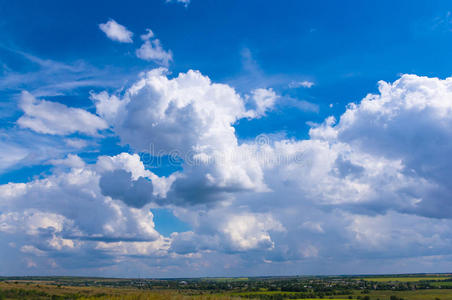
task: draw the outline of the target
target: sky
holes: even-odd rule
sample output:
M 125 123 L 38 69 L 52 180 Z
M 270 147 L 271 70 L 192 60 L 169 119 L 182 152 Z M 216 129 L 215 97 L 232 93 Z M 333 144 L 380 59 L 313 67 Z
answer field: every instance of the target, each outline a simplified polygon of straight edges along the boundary
M 0 1 L 0 275 L 78 275 L 124 277 L 172 277 L 361 274 L 426 272 L 450 272 L 452 265 L 452 76 L 452 4 L 448 1 L 262 1 L 164 0 L 128 1 Z

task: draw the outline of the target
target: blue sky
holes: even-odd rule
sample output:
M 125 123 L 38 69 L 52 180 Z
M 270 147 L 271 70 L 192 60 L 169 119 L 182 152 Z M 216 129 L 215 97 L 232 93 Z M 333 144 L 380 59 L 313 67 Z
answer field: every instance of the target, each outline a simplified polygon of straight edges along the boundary
M 5 275 L 55 274 L 59 275 L 146 276 L 158 277 L 427 272 L 450 271 L 450 246 L 450 182 L 452 122 L 452 63 L 448 58 L 452 50 L 452 7 L 448 1 L 340 1 L 152 1 L 121 2 L 0 1 L 0 224 L 1 255 L 0 266 Z

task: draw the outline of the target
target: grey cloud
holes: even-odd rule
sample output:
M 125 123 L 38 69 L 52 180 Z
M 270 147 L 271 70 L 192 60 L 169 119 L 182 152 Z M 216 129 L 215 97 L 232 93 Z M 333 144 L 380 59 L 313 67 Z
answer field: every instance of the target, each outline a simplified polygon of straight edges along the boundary
M 132 173 L 124 170 L 113 170 L 115 171 L 105 172 L 101 177 L 99 183 L 100 188 L 103 195 L 112 197 L 113 199 L 117 199 L 122 201 L 129 206 L 137 208 L 140 208 L 152 201 L 154 199 L 152 182 L 148 179 L 141 177 L 136 180 L 132 180 Z

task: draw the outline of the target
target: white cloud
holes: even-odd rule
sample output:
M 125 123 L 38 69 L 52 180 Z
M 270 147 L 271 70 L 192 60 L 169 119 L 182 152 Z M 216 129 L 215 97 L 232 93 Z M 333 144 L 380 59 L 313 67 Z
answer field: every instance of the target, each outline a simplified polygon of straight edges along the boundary
M 234 126 L 240 119 L 262 117 L 274 106 L 277 95 L 271 90 L 262 89 L 251 92 L 251 96 L 240 96 L 230 85 L 211 83 L 209 78 L 194 70 L 169 78 L 165 69 L 157 69 L 145 74 L 121 95 L 110 95 L 105 92 L 91 95 L 98 113 L 118 135 L 122 143 L 130 146 L 131 151 L 182 157 L 182 168 L 168 177 L 158 176 L 146 168 L 138 155 L 124 153 L 114 156 L 101 156 L 95 164 L 88 164 L 73 155 L 64 160 L 53 159 L 53 174 L 27 183 L 0 185 L 0 231 L 6 245 L 13 241 L 29 255 L 43 252 L 49 255 L 55 251 L 79 251 L 100 265 L 105 262 L 94 259 L 100 252 L 125 263 L 130 263 L 133 257 L 157 257 L 164 265 L 170 258 L 175 268 L 202 261 L 201 270 L 207 272 L 219 271 L 217 261 L 227 258 L 228 266 L 238 273 L 251 266 L 258 273 L 275 271 L 275 266 L 282 266 L 285 273 L 301 269 L 316 273 L 338 273 L 353 267 L 355 271 L 382 270 L 382 262 L 416 257 L 422 263 L 425 256 L 446 255 L 451 252 L 450 233 L 452 226 L 450 196 L 452 137 L 452 80 L 405 75 L 392 84 L 381 82 L 379 95 L 370 95 L 357 104 L 351 104 L 337 121 L 332 117 L 311 128 L 308 140 L 287 139 L 282 136 L 260 135 L 256 141 L 238 140 Z M 163 206 L 192 228 L 189 232 L 173 233 L 168 239 L 156 232 L 151 207 Z M 34 264 L 40 267 L 39 254 Z M 40 241 L 29 238 L 34 236 L 42 237 Z M 58 258 L 57 265 L 65 262 Z
M 264 89 L 260 88 L 252 91 L 251 94 L 256 107 L 255 109 L 257 117 L 264 116 L 266 112 L 267 111 L 273 108 L 278 97 L 275 92 L 271 89 Z
M 49 161 L 49 163 L 55 166 L 66 166 L 72 168 L 83 168 L 85 165 L 84 161 L 78 156 L 76 155 L 70 154 L 64 159 L 54 159 Z
M 96 105 L 97 113 L 107 120 L 112 124 L 124 143 L 129 144 L 137 151 L 149 151 L 152 144 L 155 148 L 156 155 L 161 152 L 166 154 L 174 150 L 181 151 L 186 153 L 197 148 L 216 147 L 226 148 L 237 143 L 232 125 L 238 119 L 247 116 L 243 100 L 231 87 L 221 84 L 212 84 L 209 78 L 204 76 L 199 71 L 188 71 L 170 80 L 165 74 L 166 69 L 155 69 L 146 74 L 127 91 L 121 100 L 114 96 L 107 98 L 105 93 L 91 96 Z M 110 109 L 114 107 L 118 108 L 114 111 Z
M 24 115 L 18 119 L 17 124 L 23 128 L 27 128 L 39 133 L 57 135 L 67 135 L 77 132 L 93 136 L 98 135 L 98 131 L 108 128 L 107 123 L 101 118 L 82 109 L 76 108 L 72 108 L 60 103 L 43 100 L 37 100 L 29 92 L 23 92 L 21 96 L 20 107 L 23 111 Z
M 160 65 L 167 66 L 173 59 L 171 50 L 167 51 L 164 50 L 159 39 L 154 38 L 154 34 L 152 30 L 147 29 L 147 33 L 142 35 L 141 34 L 141 38 L 144 42 L 140 48 L 136 50 L 136 54 L 138 58 L 149 61 L 152 61 Z
M 275 248 L 271 237 L 271 233 L 278 232 L 284 232 L 286 229 L 276 220 L 269 214 L 245 212 L 237 212 L 227 208 L 216 207 L 200 215 L 194 216 L 197 220 L 192 222 L 195 232 L 191 231 L 182 233 L 172 233 L 171 251 L 181 254 L 194 253 L 206 251 L 216 251 L 228 253 L 245 253 L 251 250 L 264 251 Z M 193 217 L 190 212 L 186 211 L 189 214 Z
M 94 96 L 99 113 L 112 121 L 123 142 L 129 144 L 138 151 L 153 149 L 160 154 L 176 153 L 180 155 L 191 154 L 184 157 L 187 177 L 183 173 L 175 182 L 169 197 L 184 199 L 190 195 L 185 193 L 190 190 L 197 190 L 198 195 L 227 193 L 231 195 L 240 190 L 268 191 L 263 180 L 266 172 L 261 160 L 252 157 L 264 153 L 270 160 L 281 156 L 302 155 L 302 161 L 281 166 L 274 165 L 282 178 L 299 186 L 305 195 L 313 195 L 318 203 L 338 205 L 342 203 L 349 203 L 351 208 L 376 210 L 383 212 L 390 208 L 412 213 L 433 213 L 431 208 L 425 211 L 426 200 L 418 201 L 434 191 L 445 194 L 448 189 L 445 179 L 449 176 L 438 176 L 440 172 L 432 167 L 445 165 L 443 159 L 448 148 L 430 149 L 438 152 L 433 159 L 426 153 L 411 150 L 416 144 L 406 145 L 406 137 L 417 143 L 411 135 L 418 134 L 427 128 L 436 133 L 432 137 L 449 136 L 448 127 L 439 126 L 448 120 L 448 82 L 407 75 L 392 85 L 381 84 L 381 96 L 368 96 L 359 106 L 351 104 L 336 126 L 334 118 L 328 118 L 323 125 L 310 129 L 311 140 L 301 141 L 282 141 L 261 149 L 247 143 L 237 146 L 237 141 L 232 125 L 237 119 L 261 115 L 269 108 L 273 106 L 276 95 L 273 91 L 261 89 L 254 92 L 256 111 L 247 111 L 244 107 L 245 101 L 228 86 L 210 83 L 209 79 L 194 70 L 169 80 L 161 69 L 150 72 L 127 91 L 123 99 Z M 395 201 L 392 206 L 384 207 L 390 203 L 378 204 L 373 202 L 382 192 Z M 425 186 L 409 197 L 401 194 L 404 189 L 416 187 L 421 183 Z M 103 111 L 111 100 L 118 111 Z M 417 171 L 416 176 L 406 173 L 408 163 L 413 163 L 410 169 Z M 415 170 L 427 160 L 430 170 L 424 168 Z M 416 120 L 413 126 L 408 126 L 407 121 Z M 383 141 L 396 135 L 396 140 Z M 202 164 L 196 165 L 187 163 L 195 161 Z M 423 120 L 422 128 L 415 127 Z M 417 114 L 414 119 L 408 116 L 413 113 Z M 400 114 L 402 123 L 396 124 Z M 397 133 L 402 128 L 409 131 Z M 418 153 L 422 157 L 410 157 Z M 242 160 L 245 154 L 252 155 Z M 388 127 L 388 121 L 395 124 Z
M 447 209 L 450 205 L 447 199 L 451 184 L 449 171 L 452 165 L 447 153 L 452 150 L 452 143 L 448 142 L 452 137 L 452 103 L 452 78 L 443 80 L 412 75 L 405 75 L 392 84 L 380 82 L 380 95 L 369 95 L 358 104 L 351 104 L 335 126 L 330 122 L 311 130 L 311 137 L 316 138 L 327 138 L 332 143 L 348 145 L 351 156 L 351 162 L 363 168 L 362 175 L 369 175 L 368 179 L 379 180 L 365 183 L 373 190 L 373 197 L 381 198 L 385 194 L 386 201 L 379 199 L 380 204 L 371 204 L 381 208 L 385 207 L 426 216 L 445 217 Z M 391 175 L 391 181 L 378 178 L 379 174 Z
M 149 255 L 160 249 L 164 252 L 167 247 L 159 242 L 154 242 L 162 239 L 154 227 L 153 216 L 148 206 L 142 209 L 137 209 L 126 205 L 119 199 L 113 199 L 102 195 L 99 186 L 99 179 L 105 171 L 100 160 L 99 164 L 89 165 L 80 162 L 80 158 L 71 155 L 66 161 L 56 160 L 52 162 L 58 166 L 65 165 L 71 169 L 54 169 L 54 174 L 42 179 L 37 179 L 24 184 L 16 184 L 12 183 L 0 186 L 0 193 L 2 200 L 0 204 L 0 238 L 4 239 L 8 236 L 14 236 L 17 243 L 27 242 L 21 246 L 21 251 L 28 254 L 52 256 L 53 252 L 71 253 L 72 256 L 84 255 L 85 251 L 90 251 L 92 256 L 114 256 L 118 249 L 108 248 L 109 243 L 119 242 L 123 247 L 144 247 L 140 254 Z M 60 263 L 62 259 L 54 258 Z M 123 159 L 128 156 L 123 154 Z M 135 166 L 139 170 L 141 166 Z
M 144 42 L 140 48 L 136 50 L 136 54 L 138 58 L 149 61 L 153 61 L 159 64 L 164 66 L 168 66 L 169 62 L 172 61 L 172 52 L 168 50 L 168 52 L 163 49 L 159 40 L 155 39 L 150 41 L 148 40 Z
M 198 197 L 193 197 L 192 202 L 206 202 L 212 196 L 216 197 L 239 190 L 266 190 L 259 162 L 249 162 L 246 155 L 252 155 L 254 145 L 239 146 L 233 125 L 238 119 L 259 115 L 255 110 L 249 111 L 245 109 L 245 100 L 226 84 L 212 84 L 209 78 L 196 71 L 189 71 L 169 80 L 165 73 L 166 69 L 156 69 L 149 72 L 129 89 L 121 99 L 115 96 L 109 97 L 104 93 L 91 95 L 99 114 L 111 123 L 123 142 L 130 145 L 136 151 L 147 151 L 156 156 L 168 154 L 179 156 L 184 160 L 185 174 L 177 178 L 171 194 L 172 201 L 185 202 L 186 194 L 196 190 L 193 185 L 200 189 Z M 276 96 L 273 91 L 261 90 L 269 92 L 270 98 L 262 99 L 259 113 L 263 113 L 263 107 L 271 104 L 262 101 L 272 102 Z M 112 111 L 112 107 L 118 108 Z
M 133 41 L 132 39 L 133 33 L 126 28 L 126 27 L 122 25 L 117 23 L 115 20 L 111 19 L 105 23 L 103 23 L 99 24 L 99 28 L 106 34 L 109 39 L 123 43 L 132 43 Z
M 270 192 L 248 194 L 232 193 L 232 200 L 226 199 L 227 207 L 210 213 L 213 221 L 206 222 L 188 210 L 184 212 L 186 218 L 198 226 L 193 234 L 175 238 L 178 251 L 200 251 L 207 248 L 206 243 L 215 249 L 220 249 L 225 237 L 232 250 L 247 249 L 241 238 L 249 230 L 255 234 L 246 241 L 267 241 L 265 260 L 271 262 L 290 260 L 295 261 L 327 255 L 343 259 L 352 250 L 355 257 L 366 259 L 374 256 L 374 261 L 367 264 L 377 266 L 378 257 L 421 256 L 448 252 L 449 247 L 444 241 L 450 239 L 446 233 L 452 222 L 441 218 L 449 218 L 450 206 L 447 196 L 450 192 L 449 151 L 451 112 L 450 79 L 443 80 L 406 75 L 392 84 L 380 83 L 380 95 L 369 95 L 358 105 L 350 105 L 338 122 L 331 117 L 320 126 L 311 129 L 309 140 L 283 140 L 265 143 L 247 163 L 258 161 Z M 276 232 L 270 234 L 253 230 L 253 221 L 243 227 L 241 222 L 222 223 L 221 214 L 233 216 L 230 211 L 240 211 L 244 207 L 253 211 L 272 211 L 272 217 L 288 230 L 283 234 Z M 337 244 L 349 244 L 353 249 L 338 246 L 332 254 L 329 246 L 333 241 Z M 214 230 L 210 235 L 217 237 L 210 240 L 205 237 L 207 229 Z M 195 247 L 191 239 L 200 241 L 201 247 Z M 377 248 L 372 246 L 377 243 L 385 245 Z M 429 226 L 418 225 L 427 222 Z M 386 249 L 396 249 L 390 253 Z M 218 232 L 226 233 L 223 237 Z
M 269 249 L 274 248 L 274 244 L 268 232 L 270 230 L 283 231 L 284 227 L 270 216 L 260 215 L 245 214 L 243 215 L 235 215 L 230 217 L 228 221 L 222 229 L 222 231 L 226 236 L 228 240 L 228 245 L 232 250 L 245 251 L 258 248 Z
M 149 40 L 154 37 L 154 34 L 152 30 L 150 29 L 146 29 L 147 33 L 140 36 L 143 41 L 145 41 Z
M 315 85 L 314 82 L 305 80 L 303 81 L 291 81 L 288 86 L 290 87 L 288 88 L 300 88 L 298 87 L 310 88 L 314 86 Z

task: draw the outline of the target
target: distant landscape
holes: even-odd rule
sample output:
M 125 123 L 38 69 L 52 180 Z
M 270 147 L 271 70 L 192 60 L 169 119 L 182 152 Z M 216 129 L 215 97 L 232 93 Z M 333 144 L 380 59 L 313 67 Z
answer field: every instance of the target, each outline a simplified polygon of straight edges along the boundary
M 265 277 L 205 278 L 149 279 L 139 278 L 130 279 L 112 278 L 73 277 L 0 277 L 0 299 L 124 299 L 144 300 L 149 299 L 276 299 L 359 299 L 367 300 L 372 299 L 386 300 L 417 299 L 452 299 L 452 274 L 404 274 L 400 275 L 318 276 Z

